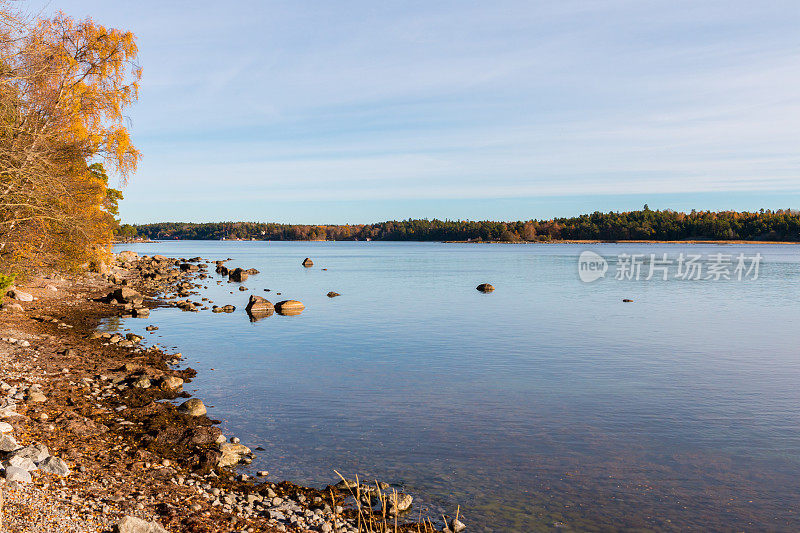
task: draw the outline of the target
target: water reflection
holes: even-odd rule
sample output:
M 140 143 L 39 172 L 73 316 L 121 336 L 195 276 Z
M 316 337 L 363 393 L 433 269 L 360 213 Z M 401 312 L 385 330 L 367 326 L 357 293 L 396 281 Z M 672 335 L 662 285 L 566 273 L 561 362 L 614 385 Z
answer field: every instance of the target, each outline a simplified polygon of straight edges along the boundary
M 577 278 L 576 261 L 583 247 L 574 245 L 506 246 L 358 243 L 175 243 L 136 246 L 138 250 L 175 256 L 232 257 L 231 266 L 255 267 L 262 272 L 246 281 L 253 295 L 269 288 L 308 306 L 302 314 L 252 322 L 244 319 L 247 295 L 212 282 L 202 296 L 237 309 L 231 313 L 184 313 L 176 309 L 155 309 L 151 321 L 161 326 L 153 340 L 178 347 L 199 373 L 193 384 L 231 433 L 262 449 L 251 468 L 269 470 L 273 476 L 319 485 L 336 482 L 333 469 L 391 482 L 415 495 L 415 510 L 451 513 L 460 504 L 470 531 L 595 530 L 798 530 L 795 508 L 800 494 L 800 356 L 796 351 L 800 254 L 793 245 L 766 247 L 761 279 L 751 283 L 625 282 L 605 280 L 586 285 Z M 488 279 L 498 289 L 488 295 L 474 290 Z M 121 324 L 136 331 L 147 324 L 129 319 Z M 697 246 L 695 253 L 711 253 L 721 247 Z M 315 268 L 302 268 L 303 257 L 314 257 Z M 348 297 L 328 298 L 331 286 Z M 628 248 L 607 244 L 615 254 Z

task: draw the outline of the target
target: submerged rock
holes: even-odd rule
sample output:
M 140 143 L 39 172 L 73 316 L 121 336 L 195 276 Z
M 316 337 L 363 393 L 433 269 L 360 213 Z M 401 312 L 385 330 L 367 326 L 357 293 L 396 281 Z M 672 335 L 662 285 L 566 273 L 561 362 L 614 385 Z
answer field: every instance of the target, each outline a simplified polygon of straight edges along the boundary
M 345 490 L 354 489 L 359 486 L 359 482 L 355 480 L 342 479 L 333 486 L 340 490 Z

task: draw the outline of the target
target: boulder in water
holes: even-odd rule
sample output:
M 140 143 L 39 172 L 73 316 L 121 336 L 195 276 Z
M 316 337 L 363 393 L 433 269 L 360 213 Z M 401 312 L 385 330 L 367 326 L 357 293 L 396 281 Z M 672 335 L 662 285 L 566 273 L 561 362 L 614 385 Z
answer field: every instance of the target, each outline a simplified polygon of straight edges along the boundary
M 476 288 L 478 291 L 486 293 L 494 291 L 495 289 L 491 284 L 487 283 L 483 283 L 479 285 Z
M 251 318 L 263 318 L 272 315 L 274 312 L 274 307 L 272 303 L 261 296 L 251 295 L 248 303 L 246 309 Z
M 287 316 L 298 315 L 304 310 L 305 306 L 300 301 L 292 300 L 286 300 L 277 303 L 274 305 L 275 309 L 279 314 Z
M 229 272 L 228 276 L 230 280 L 236 282 L 242 282 L 246 280 L 249 276 L 248 272 L 241 268 L 237 268 Z

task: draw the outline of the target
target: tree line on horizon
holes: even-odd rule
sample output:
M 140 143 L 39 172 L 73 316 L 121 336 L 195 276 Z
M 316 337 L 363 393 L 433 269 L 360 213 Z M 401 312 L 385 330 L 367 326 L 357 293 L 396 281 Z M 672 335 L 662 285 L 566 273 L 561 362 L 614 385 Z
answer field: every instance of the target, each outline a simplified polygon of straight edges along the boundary
M 169 222 L 136 225 L 122 224 L 117 235 L 122 240 L 141 238 L 156 240 L 182 239 L 187 240 L 265 240 L 288 241 L 317 240 L 454 241 L 519 242 L 544 242 L 564 240 L 604 240 L 611 241 L 634 240 L 711 240 L 800 241 L 800 212 L 789 210 L 746 212 L 724 211 L 694 211 L 686 213 L 669 210 L 651 210 L 646 206 L 642 210 L 626 212 L 591 213 L 573 217 L 509 222 L 493 221 L 473 221 L 413 219 L 354 225 L 312 225 L 248 222 L 191 223 Z

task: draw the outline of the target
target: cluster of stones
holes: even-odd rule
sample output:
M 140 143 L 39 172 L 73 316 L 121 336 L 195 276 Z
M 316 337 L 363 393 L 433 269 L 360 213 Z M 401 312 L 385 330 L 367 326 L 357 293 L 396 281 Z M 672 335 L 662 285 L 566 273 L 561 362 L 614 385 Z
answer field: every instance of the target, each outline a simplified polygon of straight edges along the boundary
M 205 506 L 218 507 L 226 512 L 249 518 L 262 517 L 277 530 L 284 531 L 296 529 L 318 531 L 326 533 L 338 532 L 357 533 L 358 526 L 354 519 L 343 517 L 344 508 L 338 505 L 333 507 L 318 496 L 311 499 L 302 494 L 280 496 L 276 491 L 280 488 L 274 484 L 265 484 L 260 486 L 258 492 L 229 491 L 216 487 L 211 483 L 213 476 L 202 477 L 196 474 L 185 476 L 177 476 L 172 479 L 173 483 L 192 488 L 205 503 L 194 503 L 192 509 L 199 512 Z M 243 474 L 242 479 L 247 479 Z
M 18 385 L 12 386 L 4 382 L 0 382 L 0 389 L 4 396 L 0 402 L 0 459 L 0 469 L 7 483 L 30 483 L 32 479 L 32 474 L 37 471 L 60 476 L 67 476 L 71 473 L 67 464 L 61 459 L 50 454 L 46 445 L 38 444 L 23 446 L 18 443 L 14 435 L 14 426 L 6 421 L 22 415 L 16 413 L 17 402 L 34 403 L 42 403 L 48 401 L 39 386 L 35 384 L 24 386 Z

